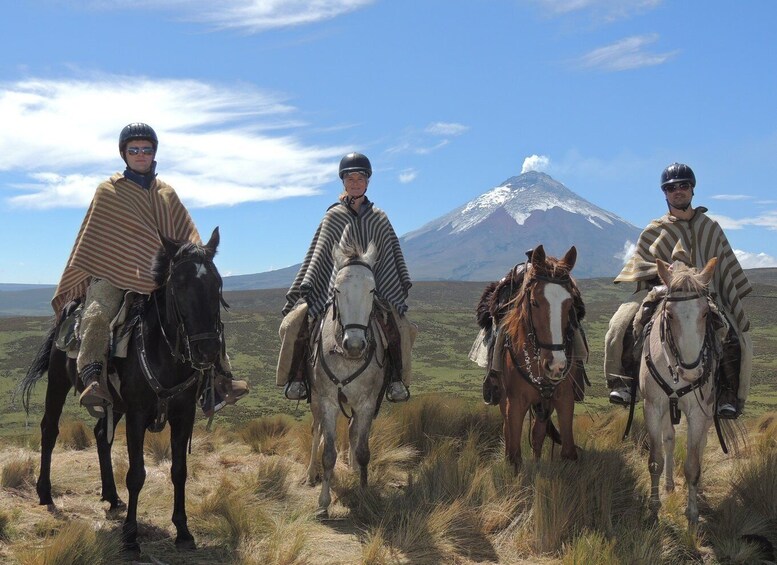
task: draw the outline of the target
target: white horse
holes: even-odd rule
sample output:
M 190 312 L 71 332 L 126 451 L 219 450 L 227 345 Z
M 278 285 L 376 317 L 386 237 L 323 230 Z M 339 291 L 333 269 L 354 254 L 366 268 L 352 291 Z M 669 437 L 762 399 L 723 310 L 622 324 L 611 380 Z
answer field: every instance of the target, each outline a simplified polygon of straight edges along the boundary
M 717 258 L 712 258 L 700 272 L 677 261 L 671 267 L 660 259 L 656 260 L 659 276 L 667 288 L 666 294 L 645 328 L 645 338 L 639 376 L 640 389 L 644 399 L 644 415 L 650 443 L 649 470 L 651 480 L 650 509 L 656 517 L 660 508 L 659 481 L 663 469 L 666 473 L 665 489 L 669 492 L 674 490 L 674 457 L 675 435 L 674 426 L 680 421 L 680 411 L 687 417 L 687 453 L 684 468 L 688 497 L 686 516 L 692 528 L 698 523 L 697 493 L 701 475 L 701 465 L 708 432 L 715 413 L 715 376 L 717 368 L 720 344 L 711 323 L 714 315 L 710 307 L 706 289 L 717 263 Z
M 371 242 L 365 254 L 357 247 L 342 243 L 333 250 L 336 272 L 331 301 L 320 322 L 320 332 L 311 362 L 311 408 L 313 416 L 313 437 L 310 461 L 307 474 L 309 485 L 314 485 L 319 477 L 319 453 L 323 439 L 323 452 L 320 463 L 323 469 L 322 483 L 316 515 L 320 518 L 326 518 L 331 500 L 330 485 L 337 456 L 335 444 L 337 416 L 341 412 L 349 418 L 350 465 L 358 464 L 361 487 L 367 485 L 367 467 L 370 459 L 369 434 L 384 384 L 385 349 L 374 311 L 374 298 L 375 282 L 372 269 L 378 252 Z

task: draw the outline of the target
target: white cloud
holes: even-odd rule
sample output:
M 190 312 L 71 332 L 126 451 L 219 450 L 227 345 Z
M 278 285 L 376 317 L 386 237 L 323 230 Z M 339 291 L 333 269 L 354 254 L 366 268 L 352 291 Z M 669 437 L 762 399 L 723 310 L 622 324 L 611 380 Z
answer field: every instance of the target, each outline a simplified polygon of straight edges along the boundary
M 632 256 L 636 250 L 636 243 L 626 240 L 624 244 L 623 248 L 621 252 L 616 254 L 615 257 L 620 260 L 625 264 Z
M 82 4 L 106 9 L 137 9 L 141 7 L 174 13 L 174 18 L 203 23 L 224 29 L 237 29 L 249 32 L 259 32 L 269 29 L 302 25 L 333 18 L 357 10 L 374 2 L 374 0 L 220 0 L 216 3 L 211 0 L 138 0 L 128 3 L 123 0 L 81 0 Z
M 658 38 L 657 34 L 628 37 L 610 45 L 594 49 L 579 59 L 578 63 L 581 68 L 596 69 L 607 71 L 621 71 L 663 64 L 677 54 L 677 51 L 661 53 L 649 53 L 644 50 L 645 46 L 655 42 Z
M 777 258 L 768 255 L 764 253 L 753 253 L 735 249 L 734 252 L 742 267 L 746 269 L 751 268 L 758 268 L 777 267 Z
M 127 122 L 144 121 L 156 129 L 161 141 L 158 156 L 160 177 L 171 183 L 189 206 L 231 205 L 249 201 L 271 200 L 317 193 L 318 187 L 334 179 L 337 160 L 348 148 L 309 146 L 291 133 L 303 125 L 293 118 L 295 110 L 276 95 L 243 85 L 218 86 L 198 81 L 132 78 L 133 90 L 123 88 L 130 78 L 113 75 L 81 80 L 32 80 L 0 85 L 0 171 L 24 180 L 5 184 L 14 192 L 8 200 L 17 206 L 32 207 L 82 206 L 91 200 L 97 181 L 125 167 L 118 154 L 118 133 Z
M 723 229 L 742 229 L 748 226 L 753 226 L 765 228 L 769 230 L 777 230 L 777 211 L 770 211 L 755 217 L 737 219 L 715 214 L 707 214 L 712 218 L 719 223 Z
M 414 169 L 407 169 L 400 172 L 399 177 L 399 183 L 405 184 L 409 183 L 415 180 L 418 176 L 418 172 Z
M 470 127 L 456 123 L 436 122 L 426 127 L 425 131 L 430 134 L 440 136 L 457 136 L 466 132 Z
M 732 201 L 747 200 L 753 197 L 748 195 L 734 194 L 720 194 L 718 195 L 711 195 L 710 198 L 715 200 Z
M 646 12 L 655 8 L 661 4 L 663 0 L 535 0 L 549 15 L 560 16 L 576 13 L 588 13 L 595 19 L 609 22 L 626 18 Z
M 546 156 L 541 156 L 534 154 L 524 159 L 522 167 L 521 174 L 531 171 L 543 172 L 547 170 L 550 164 L 550 159 Z

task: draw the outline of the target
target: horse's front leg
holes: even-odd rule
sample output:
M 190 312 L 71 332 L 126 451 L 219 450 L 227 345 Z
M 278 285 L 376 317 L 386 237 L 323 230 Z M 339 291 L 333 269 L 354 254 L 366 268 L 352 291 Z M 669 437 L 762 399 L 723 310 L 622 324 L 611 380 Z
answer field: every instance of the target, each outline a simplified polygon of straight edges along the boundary
M 67 394 L 71 387 L 69 380 L 64 372 L 64 366 L 55 366 L 55 360 L 63 363 L 64 354 L 59 355 L 52 355 L 45 400 L 45 412 L 40 424 L 41 437 L 40 469 L 36 487 L 40 505 L 53 505 L 50 479 L 52 455 L 59 432 L 59 422 Z
M 322 466 L 323 470 L 321 490 L 318 501 L 318 508 L 316 512 L 316 517 L 321 518 L 328 518 L 328 508 L 331 502 L 331 497 L 330 488 L 337 457 L 335 442 L 336 438 L 336 421 L 338 408 L 330 402 L 326 401 L 321 403 L 321 430 L 324 440 L 324 448 L 322 456 Z
M 126 431 L 129 466 L 126 479 L 126 484 L 129 496 L 127 508 L 127 514 L 123 525 L 122 536 L 125 551 L 134 554 L 140 554 L 140 547 L 137 541 L 137 510 L 139 494 L 145 482 L 146 474 L 144 463 L 144 440 L 146 425 L 146 417 L 144 412 L 128 409 L 126 416 Z
M 541 419 L 537 414 L 531 427 L 531 445 L 534 456 L 536 460 L 541 459 L 542 451 L 545 439 L 547 435 L 548 423 L 550 417 L 549 413 L 546 418 Z
M 522 459 L 521 440 L 523 424 L 525 417 L 529 407 L 529 403 L 523 399 L 519 399 L 513 396 L 507 399 L 505 410 L 505 419 L 504 423 L 505 431 L 505 442 L 507 459 L 513 466 L 515 472 L 517 473 L 522 464 Z
M 688 418 L 687 445 L 687 452 L 684 467 L 684 471 L 688 493 L 688 498 L 686 514 L 690 527 L 695 527 L 698 523 L 699 518 L 698 499 L 698 492 L 702 470 L 702 461 L 710 420 L 700 411 L 694 414 L 695 418 Z
M 374 403 L 367 407 L 362 407 L 356 411 L 349 425 L 349 439 L 351 459 L 351 466 L 355 463 L 358 467 L 360 479 L 360 484 L 361 488 L 366 488 L 368 481 L 368 465 L 371 457 L 369 445 L 369 433 L 375 409 Z
M 559 431 L 561 438 L 561 455 L 562 459 L 576 461 L 578 458 L 577 448 L 574 441 L 573 423 L 574 417 L 574 400 L 573 385 L 575 381 L 573 376 L 568 376 L 566 382 L 559 386 L 557 390 L 557 397 L 555 405 L 558 415 Z
M 653 516 L 657 518 L 658 512 L 660 508 L 659 485 L 660 479 L 664 466 L 664 459 L 662 451 L 662 429 L 663 411 L 661 406 L 646 397 L 644 401 L 643 406 L 646 427 L 648 432 L 650 447 L 650 452 L 648 465 L 651 481 L 651 486 L 649 504 Z
M 194 399 L 188 402 L 184 398 L 180 410 L 170 411 L 176 415 L 170 418 L 171 436 L 171 454 L 172 458 L 171 471 L 171 477 L 174 488 L 174 505 L 172 517 L 172 521 L 176 528 L 177 534 L 175 542 L 176 548 L 180 550 L 196 549 L 195 541 L 188 527 L 185 505 L 185 494 L 187 475 L 187 447 L 192 431 L 196 405 Z
M 671 421 L 671 416 L 668 411 L 663 414 L 662 424 L 663 446 L 665 461 L 664 469 L 665 473 L 665 488 L 666 492 L 673 492 L 675 489 L 675 482 L 674 478 L 675 464 L 674 454 L 676 439 L 675 428 Z
M 94 433 L 96 441 L 100 470 L 102 487 L 101 500 L 109 502 L 111 511 L 125 508 L 126 504 L 119 498 L 117 491 L 113 471 L 111 456 L 113 437 L 109 442 L 107 436 L 107 418 L 101 418 L 97 422 L 94 428 Z M 122 413 L 114 412 L 114 430 L 122 417 Z

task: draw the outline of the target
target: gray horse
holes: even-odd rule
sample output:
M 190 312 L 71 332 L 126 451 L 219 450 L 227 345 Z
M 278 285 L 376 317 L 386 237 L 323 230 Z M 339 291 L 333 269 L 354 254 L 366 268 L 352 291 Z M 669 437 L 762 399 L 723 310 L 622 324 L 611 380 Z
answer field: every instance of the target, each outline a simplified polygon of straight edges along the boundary
M 349 418 L 350 466 L 358 465 L 361 487 L 367 486 L 367 466 L 370 459 L 369 434 L 384 383 L 385 346 L 374 311 L 378 307 L 374 299 L 375 284 L 373 269 L 377 253 L 375 246 L 371 242 L 366 252 L 353 245 L 341 242 L 334 250 L 335 276 L 331 302 L 320 321 L 320 331 L 311 361 L 311 408 L 313 416 L 313 437 L 310 462 L 308 469 L 308 485 L 314 485 L 319 477 L 319 456 L 323 471 L 319 505 L 316 515 L 320 518 L 326 518 L 331 500 L 330 485 L 337 457 L 335 444 L 337 416 L 341 412 Z M 324 451 L 320 456 L 321 443 Z

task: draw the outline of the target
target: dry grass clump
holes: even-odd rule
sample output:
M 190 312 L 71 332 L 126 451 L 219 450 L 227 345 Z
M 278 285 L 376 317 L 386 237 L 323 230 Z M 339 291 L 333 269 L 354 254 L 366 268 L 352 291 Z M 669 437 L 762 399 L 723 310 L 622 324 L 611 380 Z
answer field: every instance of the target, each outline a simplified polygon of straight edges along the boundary
M 274 456 L 261 459 L 255 467 L 254 473 L 249 480 L 246 487 L 259 498 L 281 501 L 288 498 L 291 478 L 291 464 L 284 458 Z
M 288 442 L 286 438 L 287 433 L 292 429 L 298 425 L 290 416 L 283 414 L 270 417 L 266 417 L 252 420 L 245 424 L 240 430 L 240 436 L 245 443 L 256 453 L 274 454 L 283 453 L 288 450 Z
M 70 419 L 63 422 L 60 426 L 60 430 L 58 438 L 61 444 L 65 449 L 80 450 L 85 450 L 92 446 L 93 442 L 93 435 L 92 430 L 88 429 L 85 424 L 80 420 Z
M 118 562 L 121 556 L 122 548 L 119 532 L 110 532 L 102 530 L 95 531 L 88 523 L 79 520 L 66 523 L 53 538 L 47 540 L 43 548 L 25 548 L 17 551 L 15 555 L 21 565 L 94 565 Z
M 16 489 L 24 489 L 31 488 L 35 483 L 34 472 L 35 466 L 31 457 L 25 457 L 14 459 L 7 461 L 3 467 L 2 474 L 0 481 L 1 488 Z
M 9 512 L 5 510 L 0 510 L 0 541 L 7 541 L 10 537 L 10 530 L 11 516 Z
M 149 457 L 154 464 L 159 464 L 165 461 L 171 460 L 170 427 L 166 425 L 163 430 L 157 433 L 146 432 L 144 440 L 144 451 L 146 456 Z

